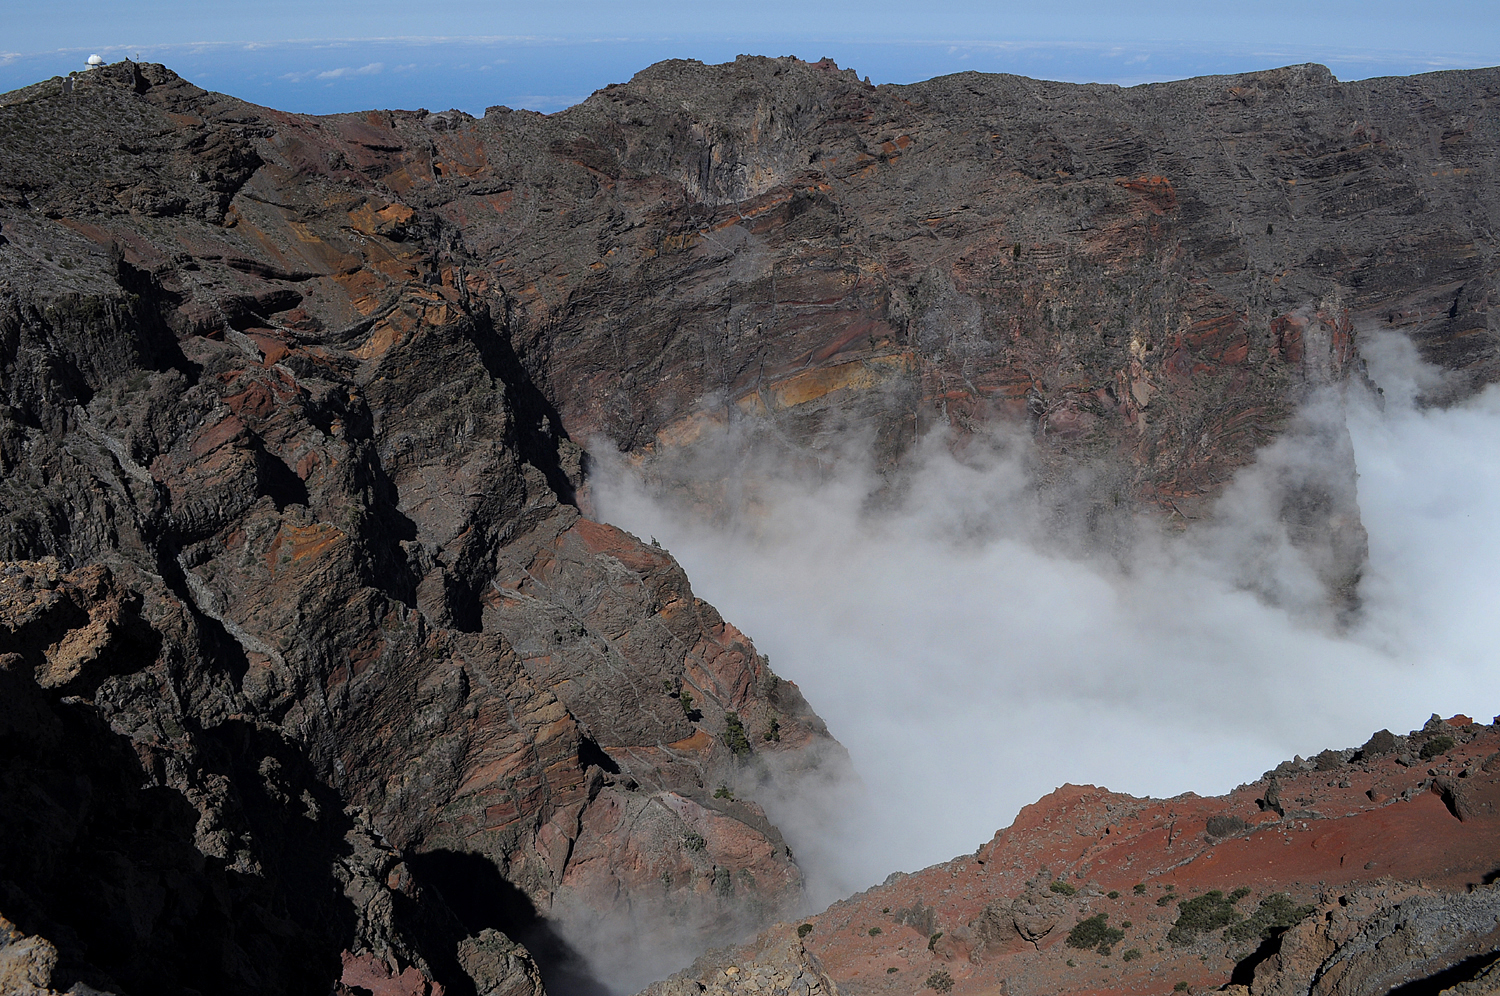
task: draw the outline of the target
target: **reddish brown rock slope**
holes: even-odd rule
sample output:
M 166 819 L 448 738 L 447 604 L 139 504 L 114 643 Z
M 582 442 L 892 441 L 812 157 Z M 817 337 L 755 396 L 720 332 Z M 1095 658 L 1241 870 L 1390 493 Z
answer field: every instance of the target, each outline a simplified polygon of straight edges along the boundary
M 844 995 L 885 993 L 1164 993 L 1180 987 L 1195 992 L 1241 984 L 1255 994 L 1380 994 L 1420 980 L 1441 980 L 1423 992 L 1470 984 L 1460 992 L 1492 992 L 1491 965 L 1500 962 L 1500 887 L 1491 884 L 1500 870 L 1500 730 L 1458 717 L 1445 723 L 1434 718 L 1423 730 L 1401 738 L 1379 733 L 1364 747 L 1291 762 L 1221 798 L 1139 799 L 1088 786 L 1065 786 L 1029 807 L 976 853 L 908 875 L 831 906 L 800 929 L 803 961 L 831 980 Z M 781 992 L 773 985 L 750 986 L 759 954 L 752 948 L 706 959 L 686 975 L 725 993 Z

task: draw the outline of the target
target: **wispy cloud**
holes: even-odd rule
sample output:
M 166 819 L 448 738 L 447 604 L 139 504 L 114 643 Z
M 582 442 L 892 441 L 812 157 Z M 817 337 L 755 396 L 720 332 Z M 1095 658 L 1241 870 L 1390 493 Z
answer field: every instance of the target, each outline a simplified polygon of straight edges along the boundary
M 332 79 L 351 76 L 368 75 L 374 75 L 383 72 L 385 68 L 384 63 L 376 62 L 358 68 L 342 67 L 316 73 L 316 79 Z

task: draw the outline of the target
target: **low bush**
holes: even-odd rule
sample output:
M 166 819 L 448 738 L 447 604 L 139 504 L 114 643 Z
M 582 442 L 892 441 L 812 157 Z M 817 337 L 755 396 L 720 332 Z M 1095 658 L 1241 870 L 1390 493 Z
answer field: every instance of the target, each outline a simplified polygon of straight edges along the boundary
M 797 936 L 800 938 L 804 938 L 810 934 L 814 929 L 812 923 L 803 923 L 797 927 Z
M 1204 894 L 1180 903 L 1177 921 L 1167 935 L 1167 940 L 1175 946 L 1185 946 L 1192 943 L 1202 933 L 1230 925 L 1240 918 L 1233 905 L 1249 891 L 1236 891 L 1233 897 L 1226 897 L 1221 890 L 1212 890 Z
M 1418 755 L 1424 760 L 1429 760 L 1434 757 L 1447 753 L 1455 744 L 1454 738 L 1446 735 L 1439 735 L 1429 738 L 1422 746 Z
M 1297 905 L 1286 893 L 1276 893 L 1262 899 L 1255 911 L 1243 920 L 1229 927 L 1225 934 L 1225 940 L 1240 944 L 1268 939 L 1278 935 L 1300 922 L 1314 911 L 1314 905 Z
M 1108 914 L 1102 913 L 1081 921 L 1075 925 L 1065 940 L 1065 944 L 1069 947 L 1082 950 L 1097 949 L 1103 954 L 1108 954 L 1111 946 L 1124 938 L 1125 931 L 1107 926 Z
M 1141 958 L 1142 954 L 1139 948 L 1130 948 L 1122 953 L 1122 961 L 1129 962 Z
M 1049 888 L 1051 892 L 1067 896 L 1072 896 L 1076 894 L 1077 890 L 1075 887 L 1068 883 L 1059 879 L 1050 883 Z
M 941 969 L 929 975 L 925 982 L 926 987 L 941 993 L 949 992 L 953 987 L 954 983 L 949 973 Z

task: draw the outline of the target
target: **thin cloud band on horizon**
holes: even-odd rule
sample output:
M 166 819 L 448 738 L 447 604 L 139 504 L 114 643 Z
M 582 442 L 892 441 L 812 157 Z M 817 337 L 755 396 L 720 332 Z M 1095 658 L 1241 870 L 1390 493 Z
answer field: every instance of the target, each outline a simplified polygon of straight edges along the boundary
M 865 38 L 829 35 L 712 36 L 699 34 L 675 36 L 575 36 L 530 34 L 522 35 L 394 35 L 303 37 L 250 41 L 216 39 L 61 47 L 0 53 L 0 65 L 16 60 L 85 53 L 193 52 L 216 48 L 234 52 L 261 52 L 300 47 L 315 49 L 368 45 L 473 46 L 515 45 L 536 48 L 581 46 L 692 45 L 732 43 L 746 50 L 740 54 L 788 54 L 770 47 L 791 44 L 801 48 L 843 46 L 865 49 L 945 49 L 951 52 L 1014 54 L 1051 51 L 1094 55 L 1102 59 L 1160 55 L 1258 59 L 1277 63 L 1272 68 L 1304 62 L 1375 63 L 1409 62 L 1477 69 L 1500 65 L 1479 52 L 1427 51 L 1400 48 L 1378 49 L 1307 45 L 1270 48 L 1259 42 L 1242 45 L 1217 45 L 1185 40 L 1135 41 L 1028 38 Z

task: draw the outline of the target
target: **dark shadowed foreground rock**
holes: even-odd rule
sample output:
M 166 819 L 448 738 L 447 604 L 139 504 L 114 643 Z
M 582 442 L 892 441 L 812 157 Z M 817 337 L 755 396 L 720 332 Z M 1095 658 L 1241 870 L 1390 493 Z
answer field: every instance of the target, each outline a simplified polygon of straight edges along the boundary
M 318 777 L 297 745 L 269 727 L 233 715 L 205 728 L 174 699 L 167 672 L 194 663 L 176 656 L 191 644 L 191 619 L 177 607 L 151 617 L 152 604 L 122 586 L 102 564 L 65 575 L 54 562 L 0 566 L 0 813 L 0 991 L 67 990 L 78 984 L 106 992 L 326 992 L 340 973 L 339 951 L 371 952 L 404 965 L 420 980 L 430 969 L 418 950 L 436 910 L 416 916 L 410 902 L 419 894 L 397 851 Z

